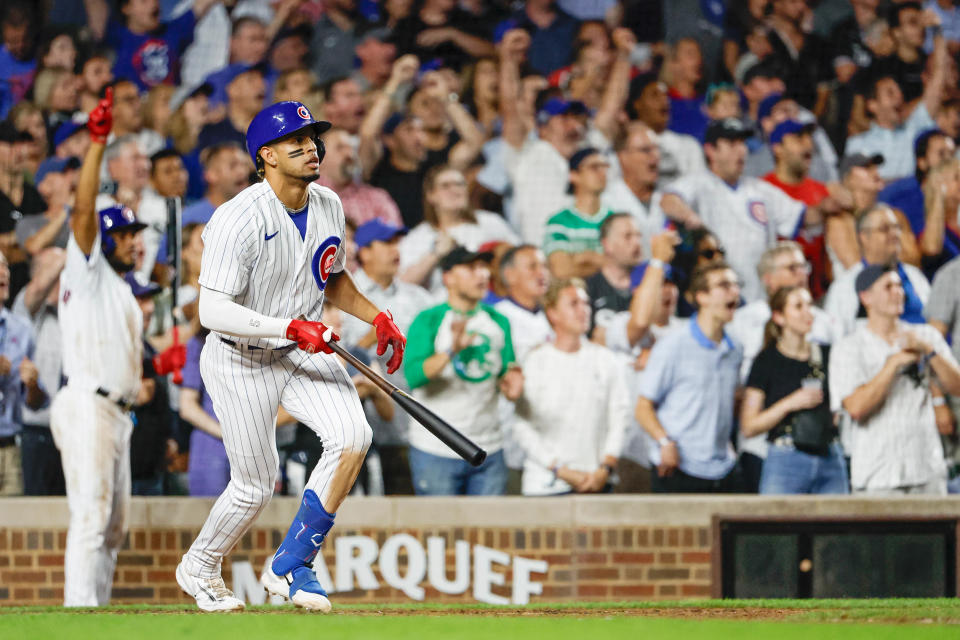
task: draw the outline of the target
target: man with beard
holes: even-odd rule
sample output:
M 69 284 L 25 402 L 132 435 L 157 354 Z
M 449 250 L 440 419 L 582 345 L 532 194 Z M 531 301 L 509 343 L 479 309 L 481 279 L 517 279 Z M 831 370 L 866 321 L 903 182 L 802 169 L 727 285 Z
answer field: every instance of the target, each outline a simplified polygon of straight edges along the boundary
M 360 182 L 357 178 L 359 171 L 359 160 L 355 143 L 347 131 L 333 126 L 324 137 L 326 152 L 324 162 L 321 166 L 317 184 L 330 188 L 340 197 L 346 218 L 358 228 L 375 218 L 392 226 L 403 226 L 400 210 L 387 191 Z
M 266 93 L 265 70 L 263 65 L 254 66 L 239 64 L 229 67 L 231 76 L 225 77 L 227 100 L 227 116 L 218 123 L 205 125 L 198 136 L 197 148 L 203 149 L 219 142 L 234 141 L 243 146 L 245 140 L 244 133 L 252 120 L 263 106 Z
M 139 307 L 122 275 L 132 270 L 138 246 L 137 234 L 144 228 L 130 209 L 117 204 L 96 213 L 95 198 L 99 185 L 98 174 L 106 140 L 111 128 L 113 91 L 108 89 L 106 96 L 91 113 L 88 123 L 92 141 L 81 168 L 64 270 L 62 274 L 59 313 L 61 321 L 64 373 L 68 383 L 57 394 L 51 409 L 51 429 L 62 458 L 71 517 L 65 557 L 64 605 L 69 606 L 97 606 L 109 603 L 117 552 L 123 541 L 131 488 L 129 444 L 133 426 L 128 414 L 139 390 L 142 371 L 142 319 Z M 165 353 L 168 373 L 175 367 L 177 351 Z

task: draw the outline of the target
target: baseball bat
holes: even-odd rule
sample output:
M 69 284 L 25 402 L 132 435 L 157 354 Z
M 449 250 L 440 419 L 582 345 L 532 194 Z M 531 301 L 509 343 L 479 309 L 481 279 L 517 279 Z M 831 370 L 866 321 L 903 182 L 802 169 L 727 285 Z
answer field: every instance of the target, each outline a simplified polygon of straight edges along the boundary
M 451 449 L 474 467 L 480 466 L 487 456 L 486 452 L 455 428 L 422 404 L 369 368 L 335 341 L 326 342 L 334 352 L 357 369 L 389 396 L 412 417 Z

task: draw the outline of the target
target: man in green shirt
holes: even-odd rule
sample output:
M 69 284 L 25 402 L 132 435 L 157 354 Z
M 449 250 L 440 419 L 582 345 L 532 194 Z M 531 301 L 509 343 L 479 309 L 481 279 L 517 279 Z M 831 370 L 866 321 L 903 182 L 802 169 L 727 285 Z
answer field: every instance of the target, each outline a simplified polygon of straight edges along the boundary
M 574 206 L 554 215 L 548 220 L 543 248 L 548 260 L 550 270 L 555 278 L 560 279 L 575 277 L 588 278 L 602 268 L 604 260 L 600 239 L 600 225 L 612 211 L 601 205 L 601 196 L 606 187 L 609 163 L 600 151 L 594 148 L 585 148 L 576 152 L 570 159 L 570 188 L 574 196 Z
M 423 311 L 414 320 L 409 330 L 405 366 L 405 374 L 413 396 L 454 426 L 488 452 L 487 460 L 479 467 L 471 467 L 425 429 L 412 429 L 409 435 L 410 446 L 409 455 L 414 488 L 418 495 L 499 495 L 504 493 L 507 475 L 503 454 L 502 432 L 497 407 L 499 393 L 513 401 L 521 396 L 524 377 L 515 362 L 509 323 L 505 317 L 481 301 L 489 285 L 491 252 L 470 252 L 459 245 L 441 259 L 440 264 L 449 298 L 446 302 Z

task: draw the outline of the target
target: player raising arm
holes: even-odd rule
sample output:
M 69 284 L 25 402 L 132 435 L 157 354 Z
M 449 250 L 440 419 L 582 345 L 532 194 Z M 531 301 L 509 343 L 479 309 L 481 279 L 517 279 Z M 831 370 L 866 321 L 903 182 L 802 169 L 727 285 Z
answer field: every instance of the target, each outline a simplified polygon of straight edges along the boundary
M 331 124 L 315 120 L 304 105 L 287 100 L 263 109 L 251 122 L 246 135 L 247 149 L 263 181 L 251 186 L 218 208 L 203 232 L 204 247 L 201 268 L 199 310 L 201 323 L 211 330 L 200 359 L 201 374 L 220 421 L 232 479 L 215 504 L 200 533 L 176 570 L 177 582 L 206 611 L 238 610 L 245 605 L 226 588 L 220 576 L 220 564 L 271 498 L 279 463 L 275 439 L 275 422 L 280 405 L 323 439 L 323 454 L 307 482 L 299 510 L 286 537 L 260 579 L 269 592 L 289 597 L 295 605 L 328 612 L 331 605 L 311 566 L 340 505 L 352 487 L 372 438 L 353 383 L 326 344 L 337 337 L 324 325 L 308 318 L 320 318 L 325 295 L 337 308 L 375 326 L 380 356 L 389 344 L 393 351 L 387 367 L 392 374 L 401 364 L 405 340 L 388 312 L 382 312 L 359 292 L 344 266 L 345 219 L 340 199 L 330 190 L 315 184 L 325 150 L 319 137 Z

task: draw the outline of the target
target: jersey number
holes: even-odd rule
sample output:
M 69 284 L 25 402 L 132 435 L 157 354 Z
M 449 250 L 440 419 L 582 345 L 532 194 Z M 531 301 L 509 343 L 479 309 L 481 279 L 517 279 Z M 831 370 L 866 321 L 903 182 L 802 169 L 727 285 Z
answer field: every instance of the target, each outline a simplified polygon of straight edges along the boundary
M 312 272 L 319 289 L 324 290 L 334 265 L 336 256 L 342 240 L 336 236 L 331 236 L 322 242 L 314 254 L 312 260 Z

